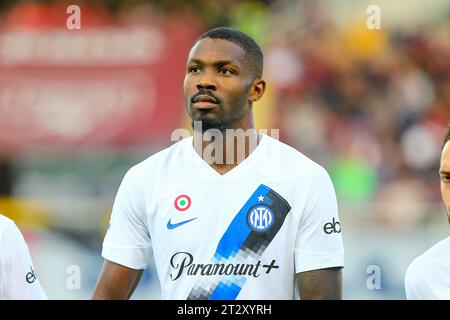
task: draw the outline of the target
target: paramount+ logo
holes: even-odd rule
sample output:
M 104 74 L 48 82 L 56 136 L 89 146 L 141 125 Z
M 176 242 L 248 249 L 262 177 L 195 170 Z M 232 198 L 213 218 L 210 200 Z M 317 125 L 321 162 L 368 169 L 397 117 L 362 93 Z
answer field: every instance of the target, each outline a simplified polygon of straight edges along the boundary
M 341 229 L 340 222 L 338 221 L 333 217 L 332 221 L 325 224 L 323 228 L 323 231 L 327 234 L 337 233 L 341 233 Z
M 195 276 L 199 275 L 204 276 L 231 276 L 245 276 L 257 278 L 260 276 L 261 271 L 265 271 L 267 275 L 273 270 L 279 269 L 280 265 L 276 265 L 276 260 L 273 258 L 270 264 L 265 264 L 260 260 L 255 263 L 209 263 L 205 264 L 201 263 L 194 263 L 194 259 L 193 255 L 187 252 L 177 252 L 170 258 L 170 264 L 174 272 L 170 274 L 171 281 L 174 281 L 178 279 L 182 276 Z

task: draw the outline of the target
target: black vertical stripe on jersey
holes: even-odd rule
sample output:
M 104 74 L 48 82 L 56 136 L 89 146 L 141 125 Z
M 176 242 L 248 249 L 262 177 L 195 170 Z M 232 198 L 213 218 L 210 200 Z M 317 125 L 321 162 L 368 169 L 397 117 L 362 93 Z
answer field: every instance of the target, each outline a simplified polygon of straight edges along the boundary
M 247 249 L 252 251 L 259 257 L 265 249 L 270 243 L 278 232 L 283 224 L 287 215 L 290 211 L 291 207 L 287 201 L 280 195 L 271 189 L 266 195 L 269 199 L 268 204 L 264 204 L 273 212 L 274 216 L 274 221 L 271 227 L 267 231 L 261 232 L 257 232 L 250 228 L 252 230 L 244 242 L 241 248 L 243 250 Z M 248 211 L 250 212 L 255 207 L 259 206 L 257 204 Z

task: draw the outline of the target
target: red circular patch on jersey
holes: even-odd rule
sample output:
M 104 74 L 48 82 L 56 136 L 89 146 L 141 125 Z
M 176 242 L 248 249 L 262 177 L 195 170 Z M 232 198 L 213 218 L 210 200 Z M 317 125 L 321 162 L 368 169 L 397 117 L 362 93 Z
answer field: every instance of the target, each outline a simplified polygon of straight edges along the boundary
M 180 211 L 184 211 L 188 209 L 191 205 L 191 200 L 189 196 L 184 194 L 179 196 L 175 199 L 174 204 L 175 208 Z

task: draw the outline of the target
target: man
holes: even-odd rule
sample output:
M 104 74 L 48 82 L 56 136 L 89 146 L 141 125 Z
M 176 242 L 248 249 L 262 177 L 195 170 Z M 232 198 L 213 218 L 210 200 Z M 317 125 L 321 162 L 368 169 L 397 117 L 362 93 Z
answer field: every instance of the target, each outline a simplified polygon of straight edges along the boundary
M 255 41 L 243 33 L 232 29 L 220 27 L 209 31 L 199 37 L 189 53 L 184 84 L 184 93 L 186 109 L 193 122 L 194 136 L 182 140 L 130 169 L 123 180 L 115 200 L 109 229 L 105 237 L 102 255 L 106 260 L 93 295 L 93 299 L 126 299 L 130 297 L 149 261 L 152 246 L 163 299 L 292 299 L 296 297 L 296 284 L 302 299 L 341 299 L 341 272 L 344 256 L 335 192 L 328 174 L 323 168 L 292 148 L 264 134 L 254 131 L 252 105 L 264 95 L 265 83 L 262 79 L 263 55 Z M 249 132 L 244 144 L 234 145 L 237 135 L 231 136 L 230 132 Z M 216 150 L 209 153 L 211 144 Z
M 450 237 L 439 242 L 415 259 L 410 265 L 407 270 L 405 278 L 405 287 L 407 299 L 419 299 L 423 300 L 434 299 L 450 299 Z M 449 223 L 450 221 L 450 127 L 450 123 L 447 128 L 443 143 L 439 170 L 441 192 L 442 198 L 447 212 Z
M 0 300 L 35 300 L 48 299 L 40 284 L 36 276 L 36 272 L 26 243 L 20 231 L 12 220 L 0 214 Z

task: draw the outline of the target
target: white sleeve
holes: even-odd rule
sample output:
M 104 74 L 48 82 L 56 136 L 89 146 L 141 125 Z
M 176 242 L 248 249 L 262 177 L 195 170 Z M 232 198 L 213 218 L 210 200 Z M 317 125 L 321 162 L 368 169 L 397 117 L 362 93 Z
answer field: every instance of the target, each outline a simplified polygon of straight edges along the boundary
M 295 269 L 297 273 L 325 268 L 344 266 L 344 250 L 341 232 L 341 227 L 338 214 L 337 200 L 332 182 L 328 174 L 321 166 L 312 179 L 306 198 L 307 202 L 301 215 L 295 245 Z
M 126 174 L 118 190 L 113 207 L 110 224 L 103 243 L 102 256 L 106 259 L 136 270 L 145 269 L 149 262 L 151 251 L 151 240 L 145 217 L 146 216 L 145 207 L 144 191 L 140 179 L 144 178 L 138 174 L 136 167 L 132 167 Z
M 0 237 L 0 299 L 11 300 L 44 300 L 48 299 L 40 284 L 36 274 L 36 270 L 33 264 L 28 247 L 22 234 L 15 224 L 12 222 L 6 225 Z
M 405 288 L 406 298 L 409 300 L 418 300 L 433 299 L 426 293 L 430 291 L 426 284 L 426 283 L 420 275 L 416 270 L 416 262 L 413 261 L 408 268 L 405 277 Z

